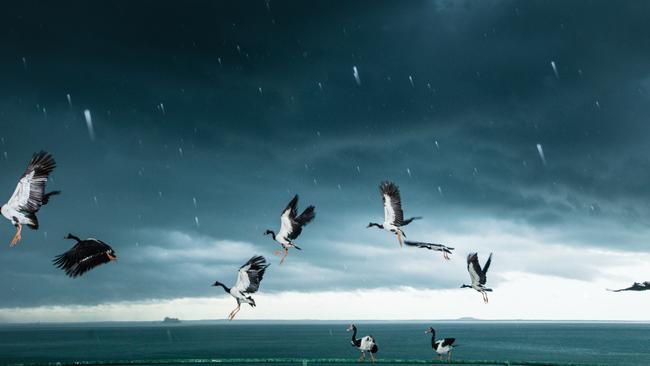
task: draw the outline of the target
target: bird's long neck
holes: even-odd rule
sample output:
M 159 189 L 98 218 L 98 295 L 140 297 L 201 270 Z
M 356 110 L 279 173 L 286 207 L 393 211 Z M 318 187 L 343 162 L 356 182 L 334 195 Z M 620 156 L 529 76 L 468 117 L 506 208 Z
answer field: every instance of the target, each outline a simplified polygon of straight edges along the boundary
M 276 235 L 274 231 L 270 230 L 266 231 L 271 235 L 273 240 L 276 240 Z
M 432 348 L 436 348 L 435 343 L 435 330 L 430 332 L 432 337 L 431 342 Z
M 70 239 L 72 239 L 78 242 L 82 241 L 81 240 L 81 239 L 74 235 L 70 234 L 68 234 L 67 238 Z
M 465 284 L 464 284 L 460 287 L 463 288 L 470 288 L 473 286 Z
M 357 341 L 356 337 L 357 333 L 357 329 L 355 325 L 352 330 L 353 330 L 352 338 L 352 342 L 356 343 Z
M 215 283 L 214 287 L 215 286 L 221 286 L 224 290 L 225 292 L 230 293 L 230 288 L 221 283 Z
M 384 227 L 383 225 L 376 223 L 370 223 L 369 225 L 370 227 L 374 226 L 378 228 L 383 229 Z

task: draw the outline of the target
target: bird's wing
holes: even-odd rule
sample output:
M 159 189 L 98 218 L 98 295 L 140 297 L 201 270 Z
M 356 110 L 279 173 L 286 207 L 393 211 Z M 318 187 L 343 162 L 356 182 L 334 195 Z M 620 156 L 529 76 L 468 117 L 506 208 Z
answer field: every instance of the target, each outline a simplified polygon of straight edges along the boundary
M 444 338 L 442 341 L 442 345 L 443 347 L 452 345 L 455 341 L 455 338 Z
M 420 248 L 423 248 L 436 251 L 449 251 L 454 249 L 455 248 L 448 247 L 442 244 L 432 243 L 419 242 L 411 241 L 405 241 L 404 244 Z
M 45 185 L 49 175 L 57 165 L 50 154 L 43 151 L 34 154 L 25 171 L 21 177 L 13 194 L 7 203 L 8 206 L 17 211 L 33 213 L 37 212 L 44 203 L 45 197 Z
M 382 195 L 384 207 L 384 221 L 391 223 L 397 226 L 401 226 L 403 222 L 403 214 L 399 189 L 393 182 L 381 182 L 380 191 Z
M 477 253 L 470 253 L 467 258 L 468 268 L 469 273 L 471 278 L 472 284 L 477 284 L 481 283 L 481 274 L 482 272 L 478 261 L 478 257 Z
M 268 266 L 264 257 L 262 256 L 253 256 L 247 263 L 240 267 L 237 281 L 234 287 L 241 293 L 254 293 L 259 289 L 260 283 Z
M 79 276 L 92 269 L 102 264 L 110 262 L 108 254 L 114 250 L 109 245 L 101 241 L 94 239 L 87 239 L 76 244 L 68 251 L 56 257 L 53 261 L 54 265 L 59 268 L 64 270 L 67 275 L 73 278 Z
M 292 233 L 295 229 L 294 220 L 297 214 L 297 210 L 296 210 L 298 199 L 298 195 L 295 195 L 286 207 L 283 212 L 281 216 L 281 227 L 278 233 L 278 237 L 284 238 L 288 238 Z
M 315 217 L 315 206 L 309 206 L 298 216 L 291 222 L 292 226 L 292 230 L 288 237 L 291 240 L 295 240 L 299 236 L 302 231 L 302 227 L 306 225 L 312 221 Z
M 490 253 L 490 254 L 482 269 L 482 284 L 485 284 L 486 280 L 486 275 L 489 268 L 491 264 L 492 257 L 492 253 Z

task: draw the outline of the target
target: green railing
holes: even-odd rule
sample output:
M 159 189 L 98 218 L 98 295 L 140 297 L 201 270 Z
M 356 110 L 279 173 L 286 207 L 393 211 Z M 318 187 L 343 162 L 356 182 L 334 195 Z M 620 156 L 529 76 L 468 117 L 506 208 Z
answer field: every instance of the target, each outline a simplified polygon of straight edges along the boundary
M 6 366 L 107 366 L 130 365 L 191 365 L 214 364 L 226 364 L 230 365 L 239 364 L 298 364 L 302 365 L 317 364 L 356 364 L 361 363 L 356 359 L 324 358 L 312 358 L 308 359 L 298 358 L 235 358 L 231 359 L 175 359 L 131 360 L 87 361 L 63 362 L 49 362 L 15 363 Z M 605 364 L 569 363 L 555 362 L 526 361 L 472 360 L 455 360 L 449 361 L 406 359 L 376 359 L 374 364 L 391 364 L 414 365 L 424 364 L 439 365 L 493 365 L 516 366 L 608 366 Z M 371 364 L 370 360 L 366 360 L 366 364 Z

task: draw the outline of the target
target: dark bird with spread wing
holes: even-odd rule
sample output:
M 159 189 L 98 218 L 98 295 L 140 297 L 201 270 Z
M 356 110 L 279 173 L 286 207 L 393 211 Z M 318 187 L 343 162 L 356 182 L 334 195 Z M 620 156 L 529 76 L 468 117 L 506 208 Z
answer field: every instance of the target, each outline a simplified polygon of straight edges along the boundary
M 63 269 L 68 276 L 74 278 L 80 276 L 98 266 L 113 261 L 117 261 L 117 256 L 111 246 L 100 240 L 92 238 L 82 240 L 76 236 L 69 234 L 64 239 L 72 239 L 77 242 L 71 249 L 55 258 L 53 262 L 56 267 Z
M 612 292 L 633 291 L 643 291 L 650 290 L 650 281 L 645 281 L 642 283 L 636 282 L 635 281 L 631 287 L 614 290 L 608 290 L 610 289 L 607 290 Z

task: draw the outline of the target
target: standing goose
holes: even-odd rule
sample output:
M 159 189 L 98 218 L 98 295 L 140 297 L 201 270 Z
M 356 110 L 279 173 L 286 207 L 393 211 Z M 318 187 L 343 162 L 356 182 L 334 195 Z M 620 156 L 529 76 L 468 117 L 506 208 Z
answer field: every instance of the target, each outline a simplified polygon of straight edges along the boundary
M 235 285 L 231 289 L 218 281 L 214 282 L 213 286 L 221 286 L 225 291 L 235 298 L 237 302 L 237 307 L 228 315 L 228 320 L 232 320 L 239 311 L 241 303 L 246 303 L 253 307 L 257 306 L 254 299 L 249 295 L 258 291 L 260 283 L 263 278 L 266 269 L 269 265 L 263 256 L 254 256 L 243 265 L 240 267 Z
M 117 256 L 111 246 L 98 239 L 90 238 L 83 240 L 69 233 L 64 239 L 72 239 L 77 242 L 70 250 L 56 257 L 53 261 L 54 265 L 65 271 L 66 275 L 73 278 L 80 276 L 86 272 L 102 264 L 117 260 Z
M 439 340 L 435 340 L 435 329 L 429 327 L 425 332 L 425 334 L 430 333 L 432 334 L 431 345 L 433 349 L 438 355 L 438 360 L 442 360 L 442 356 L 446 354 L 447 356 L 447 361 L 451 361 L 453 346 L 454 341 L 455 343 L 455 338 L 446 338 Z
M 419 242 L 409 241 L 405 241 L 404 244 L 415 247 L 419 248 L 423 248 L 435 251 L 439 251 L 443 253 L 443 257 L 447 260 L 449 260 L 449 254 L 452 254 L 454 248 L 446 246 L 442 244 L 430 243 Z
M 468 271 L 470 275 L 471 281 L 471 285 L 462 284 L 461 288 L 472 288 L 481 293 L 483 297 L 484 302 L 488 304 L 488 297 L 486 292 L 490 292 L 493 290 L 485 287 L 487 279 L 486 278 L 486 274 L 490 266 L 492 257 L 492 253 L 491 252 L 488 259 L 485 263 L 484 267 L 482 269 L 479 263 L 478 254 L 476 253 L 470 253 L 467 258 Z
M 270 230 L 266 230 L 264 234 L 266 235 L 270 234 L 274 240 L 278 242 L 282 246 L 283 250 L 279 250 L 274 252 L 275 255 L 283 255 L 279 265 L 282 264 L 288 254 L 288 248 L 294 248 L 300 250 L 302 249 L 291 242 L 299 237 L 302 231 L 302 227 L 311 222 L 315 217 L 315 207 L 311 205 L 306 208 L 300 215 L 297 215 L 297 211 L 298 195 L 295 195 L 284 210 L 281 216 L 281 226 L 280 230 L 276 235 L 274 231 Z
M 370 222 L 366 228 L 375 227 L 395 233 L 400 244 L 400 246 L 403 246 L 402 236 L 406 236 L 401 229 L 402 226 L 406 226 L 414 220 L 422 218 L 420 217 L 412 217 L 406 220 L 403 219 L 403 211 L 401 205 L 401 200 L 398 186 L 393 183 L 388 181 L 385 181 L 380 184 L 379 188 L 382 196 L 384 208 L 384 220 L 383 224 L 374 223 Z
M 27 168 L 21 177 L 13 194 L 7 203 L 0 208 L 1 214 L 6 218 L 11 221 L 16 228 L 16 232 L 11 242 L 12 247 L 21 240 L 22 225 L 26 225 L 35 230 L 39 228 L 39 223 L 36 214 L 42 206 L 48 203 L 51 196 L 59 194 L 61 191 L 56 191 L 45 193 L 45 185 L 48 179 L 49 174 L 54 170 L 56 164 L 52 156 L 44 151 L 33 154 Z
M 369 352 L 372 361 L 374 364 L 375 360 L 374 354 L 378 352 L 378 347 L 374 338 L 370 335 L 365 336 L 360 339 L 356 339 L 357 331 L 356 325 L 352 324 L 348 327 L 347 331 L 352 331 L 351 345 L 357 348 L 361 351 L 361 355 L 358 361 L 363 362 L 365 359 L 365 353 Z

